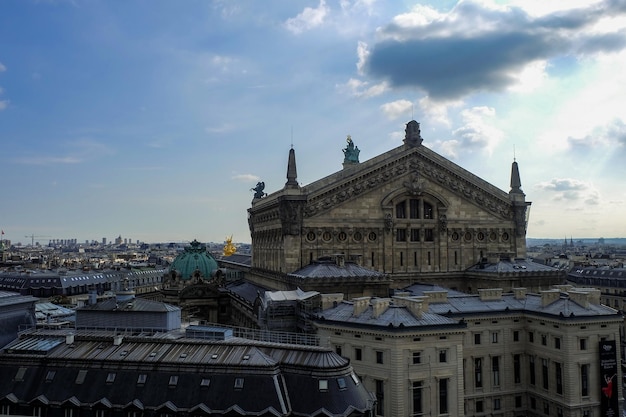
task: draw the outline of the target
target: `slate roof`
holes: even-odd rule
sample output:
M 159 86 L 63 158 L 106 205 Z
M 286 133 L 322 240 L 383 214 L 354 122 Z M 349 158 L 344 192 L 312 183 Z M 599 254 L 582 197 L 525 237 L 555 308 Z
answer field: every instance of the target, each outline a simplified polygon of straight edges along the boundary
M 287 275 L 292 277 L 303 278 L 344 278 L 348 277 L 353 278 L 363 278 L 386 279 L 386 274 L 366 268 L 353 262 L 346 261 L 343 265 L 338 265 L 337 262 L 329 258 L 322 258 L 312 262 L 304 267 Z
M 225 289 L 230 292 L 243 299 L 247 301 L 248 303 L 253 304 L 259 294 L 262 296 L 268 289 L 245 280 L 241 280 L 226 284 Z
M 199 410 L 212 415 L 256 415 L 297 416 L 333 416 L 364 415 L 371 408 L 372 398 L 353 372 L 348 360 L 328 348 L 286 345 L 235 338 L 224 341 L 209 341 L 182 337 L 170 340 L 159 338 L 125 336 L 117 345 L 110 333 L 106 336 L 74 330 L 73 336 L 63 331 L 46 330 L 26 333 L 0 353 L 0 402 L 10 401 L 19 405 L 65 406 L 146 411 L 151 412 L 170 410 L 174 413 L 192 413 Z M 319 379 L 328 381 L 328 389 L 320 389 Z
M 326 310 L 316 315 L 318 319 L 328 321 L 333 321 L 359 325 L 387 327 L 406 328 L 428 326 L 439 326 L 458 325 L 460 321 L 440 315 L 424 312 L 420 318 L 412 314 L 406 307 L 392 304 L 379 316 L 375 317 L 372 307 L 367 309 L 357 316 L 353 315 L 354 309 L 353 303 L 349 301 L 345 301 L 334 307 Z
M 503 260 L 493 263 L 479 263 L 467 269 L 468 272 L 493 273 L 525 273 L 548 272 L 557 273 L 561 271 L 557 268 L 535 262 L 529 259 L 515 259 L 513 260 Z

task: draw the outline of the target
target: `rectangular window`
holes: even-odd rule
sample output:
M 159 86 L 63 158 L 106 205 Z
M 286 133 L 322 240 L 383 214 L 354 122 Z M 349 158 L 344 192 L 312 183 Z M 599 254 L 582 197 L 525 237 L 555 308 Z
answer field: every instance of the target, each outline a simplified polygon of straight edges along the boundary
M 413 242 L 419 242 L 420 240 L 420 229 L 413 228 L 411 229 L 410 230 L 410 240 Z
M 362 349 L 360 348 L 355 348 L 355 360 L 361 361 L 362 359 Z
M 336 345 L 335 348 L 336 353 L 340 356 L 342 355 L 342 347 L 340 345 Z
M 376 403 L 376 414 L 379 416 L 384 416 L 384 381 L 380 380 L 376 379 L 378 380 L 375 380 L 375 394 L 377 402 Z
M 399 254 L 400 258 L 400 266 L 403 266 L 404 262 L 403 256 L 404 252 L 401 251 Z
M 412 360 L 413 364 L 420 364 L 421 362 L 421 352 L 417 351 L 419 352 L 413 352 L 412 356 Z
M 406 212 L 405 205 L 405 201 L 402 201 L 396 205 L 396 218 L 406 218 Z
M 519 384 L 517 383 L 521 383 L 521 355 L 516 353 L 513 357 L 514 371 L 514 383 Z
M 498 355 L 494 357 L 492 357 L 492 378 L 493 386 L 499 386 L 500 384 L 500 371 L 499 367 L 500 363 Z
M 411 199 L 409 200 L 410 212 L 410 218 L 415 219 L 419 218 L 419 200 L 417 199 Z
M 541 335 L 541 343 L 544 347 L 545 346 L 547 345 L 547 336 L 545 335 Z
M 528 332 L 528 339 L 530 343 L 534 343 L 534 334 L 531 330 L 531 332 Z
M 496 332 L 492 332 L 491 335 L 492 343 L 498 343 L 498 333 Z
M 439 414 L 448 414 L 448 379 L 439 379 Z
M 585 364 L 581 365 L 581 395 L 585 397 L 590 395 L 589 394 L 589 366 L 588 364 Z
M 381 351 L 376 351 L 376 363 L 379 364 L 383 364 L 383 352 Z
M 514 342 L 518 342 L 519 340 L 519 331 L 513 331 L 513 340 Z
M 484 411 L 484 405 L 482 400 L 477 400 L 476 403 L 475 407 L 475 411 L 478 413 L 483 413 Z
M 522 397 L 520 396 L 515 396 L 515 408 L 521 408 L 522 406 Z
M 533 356 L 529 356 L 529 376 L 531 386 L 536 384 L 535 365 L 535 360 Z
M 318 382 L 318 387 L 319 391 L 327 391 L 328 389 L 328 380 L 324 379 L 320 379 Z M 243 386 L 243 381 L 242 383 L 242 388 Z M 239 379 L 241 379 L 240 377 Z
M 427 264 L 430 265 L 431 265 L 431 253 L 429 250 L 427 253 Z
M 586 350 L 587 348 L 587 339 L 583 338 L 582 337 L 579 341 L 580 346 L 580 350 Z
M 447 362 L 447 351 L 445 350 L 440 350 L 439 353 L 439 361 L 440 363 L 444 363 Z
M 548 360 L 546 359 L 542 359 L 542 372 L 543 388 L 547 390 L 548 388 L 549 390 L 548 373 Z
M 476 333 L 475 335 L 474 333 L 474 344 L 476 345 L 480 345 L 481 343 L 481 335 L 480 333 Z
M 87 374 L 87 370 L 79 370 L 75 382 L 77 384 L 83 384 L 85 380 Z
M 562 367 L 561 363 L 555 363 L 556 384 L 556 388 L 557 394 L 563 394 L 563 390 L 562 371 Z
M 412 384 L 412 394 L 413 412 L 412 416 L 422 416 L 424 411 L 423 410 L 423 385 L 422 381 L 414 381 Z
M 64 417 L 74 417 L 74 409 L 72 408 L 65 408 L 64 411 Z
M 482 358 L 475 358 L 474 361 L 474 371 L 475 387 L 478 388 L 482 388 Z
M 425 229 L 424 232 L 425 232 L 425 236 L 424 240 L 427 242 L 433 242 L 434 240 L 434 233 L 433 229 Z
M 493 409 L 496 410 L 496 411 L 501 409 L 501 402 L 500 398 L 495 398 L 493 401 Z
M 555 345 L 555 349 L 561 349 L 561 341 L 560 337 L 555 337 L 554 341 Z
M 399 242 L 405 242 L 406 240 L 406 229 L 396 229 L 396 241 Z
M 544 407 L 543 411 L 545 415 L 549 415 L 550 414 L 549 403 L 546 401 L 544 401 Z

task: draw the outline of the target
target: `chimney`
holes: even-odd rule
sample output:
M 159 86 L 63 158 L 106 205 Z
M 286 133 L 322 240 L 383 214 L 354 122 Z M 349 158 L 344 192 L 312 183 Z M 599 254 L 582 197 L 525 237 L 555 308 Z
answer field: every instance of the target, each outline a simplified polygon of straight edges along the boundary
M 481 301 L 494 301 L 501 300 L 502 298 L 502 288 L 496 288 L 492 289 L 480 289 L 478 290 L 479 294 L 479 297 Z
M 415 317 L 419 319 L 421 318 L 424 311 L 428 309 L 427 297 L 413 297 L 397 296 L 393 298 L 395 304 L 406 307 L 413 315 Z
M 589 308 L 589 295 L 587 292 L 578 290 L 570 290 L 568 293 L 570 299 L 582 307 L 586 309 Z
M 377 318 L 381 316 L 388 308 L 390 304 L 390 299 L 388 298 L 374 298 L 376 299 L 372 299 L 373 315 L 374 318 Z
M 424 294 L 428 296 L 429 298 L 429 302 L 434 304 L 435 303 L 443 303 L 447 302 L 447 299 L 448 291 L 444 290 L 439 290 L 437 291 L 424 291 Z
M 334 294 L 321 294 L 321 307 L 322 311 L 336 306 L 343 301 L 343 297 L 344 297 L 343 293 L 336 293 Z
M 74 342 L 74 334 L 72 333 L 70 333 L 66 335 L 66 344 L 68 345 L 72 345 Z
M 560 298 L 560 290 L 556 289 L 552 289 L 550 290 L 545 290 L 540 292 L 542 304 L 543 307 L 547 306 Z
M 514 298 L 517 300 L 522 300 L 526 298 L 527 290 L 528 289 L 521 287 L 517 287 L 519 288 L 513 288 Z
M 362 313 L 368 308 L 369 304 L 370 297 L 360 297 L 352 300 L 353 302 L 353 316 L 357 317 Z

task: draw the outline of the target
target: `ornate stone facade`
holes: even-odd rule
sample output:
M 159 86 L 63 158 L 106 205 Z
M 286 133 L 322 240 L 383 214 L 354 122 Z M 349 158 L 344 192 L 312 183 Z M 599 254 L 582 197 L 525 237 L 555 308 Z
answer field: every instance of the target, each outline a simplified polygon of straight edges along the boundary
M 416 281 L 444 281 L 453 287 L 464 290 L 464 271 L 490 256 L 512 259 L 526 257 L 526 218 L 529 205 L 522 190 L 516 161 L 511 176 L 511 192 L 504 192 L 424 146 L 418 122 L 410 121 L 406 128 L 406 137 L 402 145 L 367 161 L 355 164 L 303 187 L 295 185 L 295 156 L 293 148 L 290 153 L 287 181 L 283 189 L 262 198 L 255 198 L 248 212 L 253 251 L 252 269 L 259 274 L 288 274 L 323 256 L 342 254 L 348 259 L 358 259 L 362 265 L 389 275 L 393 280 L 393 287 L 401 287 Z

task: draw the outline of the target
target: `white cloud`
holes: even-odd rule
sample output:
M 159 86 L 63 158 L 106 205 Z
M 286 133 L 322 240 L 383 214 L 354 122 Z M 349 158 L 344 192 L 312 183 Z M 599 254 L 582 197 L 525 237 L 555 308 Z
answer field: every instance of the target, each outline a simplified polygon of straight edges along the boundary
M 6 66 L 4 65 L 0 62 L 0 72 L 2 72 L 6 71 Z
M 356 97 L 362 97 L 366 98 L 373 97 L 380 95 L 386 92 L 389 88 L 386 82 L 381 83 L 372 85 L 371 86 L 369 82 L 365 82 L 357 79 L 351 78 L 345 84 L 341 84 L 336 86 L 340 92 L 345 92 Z
M 527 64 L 520 72 L 511 74 L 513 78 L 517 79 L 517 83 L 509 86 L 508 90 L 514 92 L 526 93 L 534 91 L 541 87 L 547 78 L 546 68 L 547 64 L 547 60 L 541 60 Z
M 450 120 L 447 112 L 452 108 L 463 106 L 463 101 L 459 100 L 444 101 L 446 100 L 436 101 L 432 100 L 427 95 L 418 101 L 418 107 L 421 112 L 428 121 L 430 123 L 438 123 L 446 126 L 450 126 Z
M 36 156 L 32 157 L 28 157 L 18 158 L 14 161 L 19 164 L 32 165 L 53 165 L 74 164 L 78 164 L 83 162 L 83 160 L 79 158 L 72 156 L 59 157 L 47 156 Z
M 231 177 L 231 179 L 238 181 L 245 182 L 252 182 L 257 181 L 261 178 L 259 176 L 251 174 L 236 174 Z
M 413 105 L 411 101 L 403 99 L 381 105 L 380 107 L 382 111 L 390 120 L 394 120 L 400 117 L 408 118 L 411 111 Z
M 0 111 L 5 110 L 8 106 L 9 105 L 9 101 L 7 100 L 0 100 Z
M 369 52 L 367 43 L 360 41 L 359 41 L 357 45 L 357 55 L 358 59 L 357 64 L 356 63 L 358 73 L 362 75 L 363 73 L 363 66 L 364 66 L 368 56 L 369 56 L 370 52 Z
M 320 0 L 319 6 L 315 8 L 306 7 L 300 14 L 293 18 L 289 18 L 285 23 L 285 27 L 294 34 L 299 34 L 303 32 L 319 26 L 323 24 L 329 10 L 324 0 Z
M 463 125 L 452 132 L 455 139 L 439 142 L 438 146 L 444 154 L 454 158 L 458 156 L 456 149 L 460 148 L 465 152 L 483 151 L 491 155 L 504 136 L 503 132 L 491 124 L 495 117 L 496 112 L 494 108 L 482 106 L 461 110 L 461 116 L 463 120 Z

